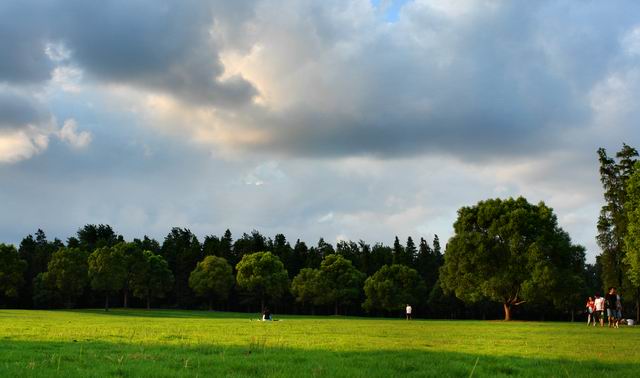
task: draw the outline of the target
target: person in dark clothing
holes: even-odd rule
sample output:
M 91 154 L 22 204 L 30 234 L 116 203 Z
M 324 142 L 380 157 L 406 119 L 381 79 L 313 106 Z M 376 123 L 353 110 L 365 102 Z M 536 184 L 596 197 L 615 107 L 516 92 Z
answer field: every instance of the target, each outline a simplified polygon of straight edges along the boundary
M 605 304 L 607 315 L 608 321 L 608 325 L 610 328 L 615 326 L 616 318 L 617 307 L 616 306 L 617 296 L 615 287 L 611 287 L 608 292 L 605 296 Z
M 264 311 L 263 309 L 262 320 L 265 321 L 270 321 L 272 320 L 272 316 L 270 311 L 269 309 L 265 307 Z

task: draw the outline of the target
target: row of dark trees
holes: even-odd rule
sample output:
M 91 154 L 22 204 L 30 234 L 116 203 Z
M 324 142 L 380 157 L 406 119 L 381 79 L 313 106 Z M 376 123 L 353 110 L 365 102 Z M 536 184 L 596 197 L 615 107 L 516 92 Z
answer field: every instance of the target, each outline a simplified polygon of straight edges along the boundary
M 4 278 L 0 280 L 0 293 L 4 304 L 26 308 L 93 307 L 102 298 L 108 308 L 110 300 L 121 306 L 157 306 L 182 308 L 213 307 L 237 310 L 256 310 L 257 304 L 267 301 L 287 312 L 337 312 L 339 307 L 346 312 L 362 314 L 364 298 L 364 283 L 367 277 L 383 274 L 382 267 L 412 271 L 421 295 L 400 296 L 402 302 L 410 301 L 416 306 L 427 306 L 428 295 L 434 288 L 443 259 L 439 240 L 436 235 L 431 245 L 422 238 L 417 246 L 410 236 L 404 245 L 396 238 L 392 247 L 378 243 L 372 246 L 364 242 L 340 241 L 334 246 L 322 239 L 314 246 L 309 247 L 300 239 L 292 246 L 281 233 L 271 239 L 255 231 L 234 240 L 229 229 L 221 237 L 207 236 L 202 243 L 189 229 L 173 228 L 162 243 L 147 237 L 127 242 L 108 225 L 88 225 L 82 228 L 65 243 L 58 239 L 49 241 L 42 229 L 24 238 L 18 249 L 9 245 L 0 245 L 0 268 Z M 241 268 L 262 252 L 282 266 L 284 285 L 258 285 L 242 282 Z M 371 297 L 365 309 L 372 311 L 396 311 L 400 305 L 380 305 Z
M 127 242 L 108 225 L 86 225 L 64 243 L 57 239 L 49 241 L 42 230 L 24 238 L 19 247 L 0 244 L 0 304 L 27 308 L 94 307 L 103 301 L 108 308 L 109 300 L 120 306 L 190 308 L 205 307 L 239 311 L 256 311 L 267 303 L 279 312 L 301 313 L 396 314 L 409 302 L 421 316 L 451 318 L 496 318 L 501 313 L 509 320 L 515 310 L 520 318 L 573 318 L 574 313 L 584 311 L 584 298 L 611 286 L 618 287 L 625 301 L 627 316 L 632 309 L 640 318 L 640 165 L 635 148 L 625 145 L 612 159 L 603 148 L 598 151 L 605 201 L 598 223 L 598 242 L 602 250 L 594 265 L 585 264 L 585 248 L 573 244 L 568 234 L 560 228 L 552 210 L 543 203 L 531 204 L 523 198 L 493 199 L 459 209 L 452 236 L 443 255 L 437 235 L 431 243 L 421 238 L 417 245 L 410 236 L 403 244 L 396 236 L 393 246 L 340 240 L 335 246 L 321 239 L 313 247 L 298 239 L 292 246 L 281 233 L 272 238 L 255 231 L 234 239 L 229 229 L 221 236 L 207 235 L 202 242 L 188 229 L 174 227 L 161 243 L 148 237 Z

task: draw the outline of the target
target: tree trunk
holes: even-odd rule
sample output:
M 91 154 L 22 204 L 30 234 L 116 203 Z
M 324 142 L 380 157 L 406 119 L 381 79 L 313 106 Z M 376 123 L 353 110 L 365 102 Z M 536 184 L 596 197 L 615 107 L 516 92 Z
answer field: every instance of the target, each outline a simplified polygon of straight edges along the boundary
M 107 293 L 105 297 L 105 311 L 109 311 L 109 294 Z
M 264 299 L 264 296 L 261 296 L 261 313 L 263 313 L 265 308 L 264 301 L 265 303 Z
M 334 315 L 338 315 L 338 302 L 337 299 L 334 303 Z
M 126 289 L 124 289 L 123 303 L 123 307 L 126 308 L 128 308 L 128 290 Z
M 510 304 L 505 302 L 506 303 L 503 303 L 504 312 L 505 316 L 504 320 L 506 321 L 510 321 L 511 319 L 511 306 Z
M 572 308 L 571 310 L 571 322 L 574 322 L 575 320 L 574 310 Z
M 150 310 L 150 296 L 147 296 L 146 301 L 146 306 L 147 310 Z

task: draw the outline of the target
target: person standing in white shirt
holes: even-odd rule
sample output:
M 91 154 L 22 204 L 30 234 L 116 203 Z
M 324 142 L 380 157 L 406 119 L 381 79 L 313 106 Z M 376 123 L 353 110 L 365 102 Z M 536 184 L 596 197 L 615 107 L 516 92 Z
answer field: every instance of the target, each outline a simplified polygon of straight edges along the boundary
M 412 308 L 408 303 L 406 306 L 406 318 L 407 320 L 411 320 L 412 318 Z
M 604 325 L 604 314 L 605 302 L 605 298 L 599 296 L 601 295 L 597 294 L 595 296 L 595 312 L 596 321 L 599 321 L 602 328 Z M 594 325 L 595 327 L 595 322 Z

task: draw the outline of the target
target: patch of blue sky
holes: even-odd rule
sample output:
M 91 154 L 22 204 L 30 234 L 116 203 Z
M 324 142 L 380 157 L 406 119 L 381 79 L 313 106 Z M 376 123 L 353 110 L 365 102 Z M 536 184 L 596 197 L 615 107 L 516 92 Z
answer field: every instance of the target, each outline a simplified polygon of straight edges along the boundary
M 385 21 L 390 22 L 394 22 L 398 20 L 400 12 L 404 5 L 413 0 L 371 0 L 372 3 L 376 8 Z

